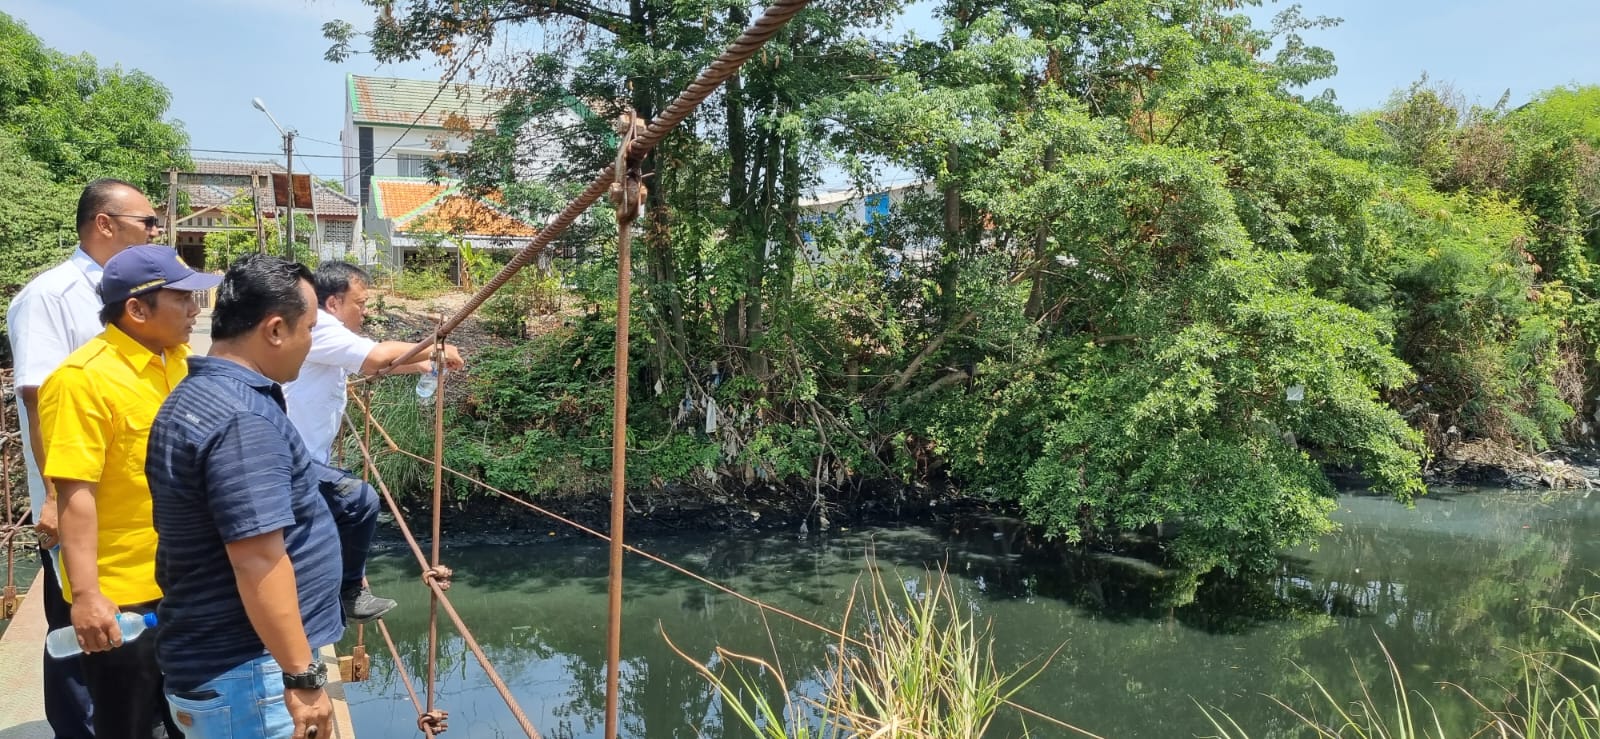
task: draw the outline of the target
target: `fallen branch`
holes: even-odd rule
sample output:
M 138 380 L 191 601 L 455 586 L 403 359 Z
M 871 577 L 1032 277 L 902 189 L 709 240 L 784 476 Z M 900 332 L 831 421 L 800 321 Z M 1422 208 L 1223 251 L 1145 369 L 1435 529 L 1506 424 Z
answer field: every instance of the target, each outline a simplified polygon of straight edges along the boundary
M 965 370 L 956 370 L 936 380 L 925 387 L 918 390 L 907 397 L 906 403 L 914 403 L 944 387 L 971 379 L 973 375 Z

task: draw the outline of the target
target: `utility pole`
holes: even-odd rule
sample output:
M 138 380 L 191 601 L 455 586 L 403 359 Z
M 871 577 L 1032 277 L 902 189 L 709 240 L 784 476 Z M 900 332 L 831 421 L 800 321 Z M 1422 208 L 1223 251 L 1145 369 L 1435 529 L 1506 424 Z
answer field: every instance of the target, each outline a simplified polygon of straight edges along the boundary
M 292 157 L 293 141 L 296 134 L 294 129 L 285 129 L 276 121 L 261 98 L 257 97 L 252 100 L 252 106 L 264 113 L 282 136 L 286 160 L 288 201 L 286 205 L 284 231 L 286 236 L 285 245 L 285 256 L 291 262 L 296 261 L 294 247 L 294 216 L 295 194 Z
M 287 238 L 285 258 L 292 262 L 296 261 L 295 246 L 295 227 L 294 208 L 296 199 L 295 194 L 292 153 L 295 132 L 292 128 L 283 132 L 284 147 L 286 158 L 288 201 L 286 222 L 285 226 Z
M 168 168 L 168 189 L 166 207 L 166 224 L 168 245 L 176 251 L 177 245 L 177 216 L 179 191 L 178 187 L 179 173 L 176 168 Z

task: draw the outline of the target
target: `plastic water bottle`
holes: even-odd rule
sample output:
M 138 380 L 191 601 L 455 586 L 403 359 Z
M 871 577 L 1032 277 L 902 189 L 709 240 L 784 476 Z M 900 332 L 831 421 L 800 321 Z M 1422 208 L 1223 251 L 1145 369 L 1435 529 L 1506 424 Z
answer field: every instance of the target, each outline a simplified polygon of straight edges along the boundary
M 82 651 L 78 643 L 75 629 L 70 625 L 49 632 L 46 638 L 46 648 L 49 655 L 58 659 L 77 655 Z M 157 615 L 153 612 L 142 614 L 122 611 L 117 617 L 124 644 L 135 639 L 146 630 L 157 626 Z
M 438 384 L 438 369 L 434 368 L 420 375 L 416 384 L 415 391 L 420 403 L 430 400 L 435 394 Z

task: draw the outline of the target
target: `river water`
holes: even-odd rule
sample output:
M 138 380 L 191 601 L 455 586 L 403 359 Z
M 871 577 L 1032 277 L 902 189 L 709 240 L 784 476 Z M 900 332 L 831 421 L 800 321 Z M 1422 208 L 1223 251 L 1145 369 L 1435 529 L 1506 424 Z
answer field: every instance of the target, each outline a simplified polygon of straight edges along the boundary
M 1210 736 L 1212 729 L 1197 704 L 1220 708 L 1256 737 L 1304 735 L 1295 718 L 1267 697 L 1326 712 L 1314 695 L 1313 676 L 1339 697 L 1358 695 L 1360 674 L 1382 695 L 1387 689 L 1383 648 L 1393 655 L 1411 689 L 1432 700 L 1447 729 L 1465 727 L 1472 711 L 1451 682 L 1486 697 L 1517 681 L 1518 650 L 1567 649 L 1581 644 L 1561 614 L 1540 606 L 1565 606 L 1596 591 L 1600 566 L 1600 496 L 1493 490 L 1436 490 L 1409 509 L 1384 498 L 1358 494 L 1340 496 L 1337 531 L 1311 546 L 1282 553 L 1276 571 L 1255 576 L 1187 578 L 1129 557 L 1071 553 L 1037 543 L 1028 529 L 1004 518 L 799 535 L 795 531 L 642 538 L 632 543 L 759 599 L 837 627 L 870 550 L 885 583 L 925 591 L 931 567 L 946 566 L 961 603 L 992 626 L 997 661 L 1004 669 L 1056 654 L 1016 701 L 1105 737 Z M 457 572 L 450 598 L 543 737 L 602 737 L 607 563 L 604 544 L 553 538 L 521 545 L 447 547 L 444 559 Z M 632 737 L 744 737 L 744 730 L 722 723 L 723 699 L 663 640 L 663 632 L 691 658 L 711 664 L 717 645 L 775 663 L 796 693 L 817 690 L 816 669 L 827 661 L 829 638 L 632 557 L 627 564 L 622 677 L 622 735 Z M 521 730 L 442 612 L 438 705 L 448 711 L 450 737 L 521 736 Z M 413 678 L 427 666 L 427 606 L 413 560 L 401 550 L 378 555 L 368 573 L 376 591 L 403 599 L 387 620 Z M 366 739 L 415 735 L 415 714 L 380 637 L 371 633 L 372 677 L 347 691 L 357 731 Z M 1074 736 L 1071 732 L 1003 711 L 990 736 Z

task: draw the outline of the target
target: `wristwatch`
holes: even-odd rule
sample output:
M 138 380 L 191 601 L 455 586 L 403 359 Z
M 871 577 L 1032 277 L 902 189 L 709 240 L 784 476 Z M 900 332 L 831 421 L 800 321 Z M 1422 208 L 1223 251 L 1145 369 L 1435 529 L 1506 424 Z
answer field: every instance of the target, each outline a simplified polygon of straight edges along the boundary
M 327 683 L 327 666 L 319 660 L 314 660 L 310 668 L 303 672 L 295 674 L 283 673 L 282 678 L 285 689 L 314 690 L 322 688 Z

